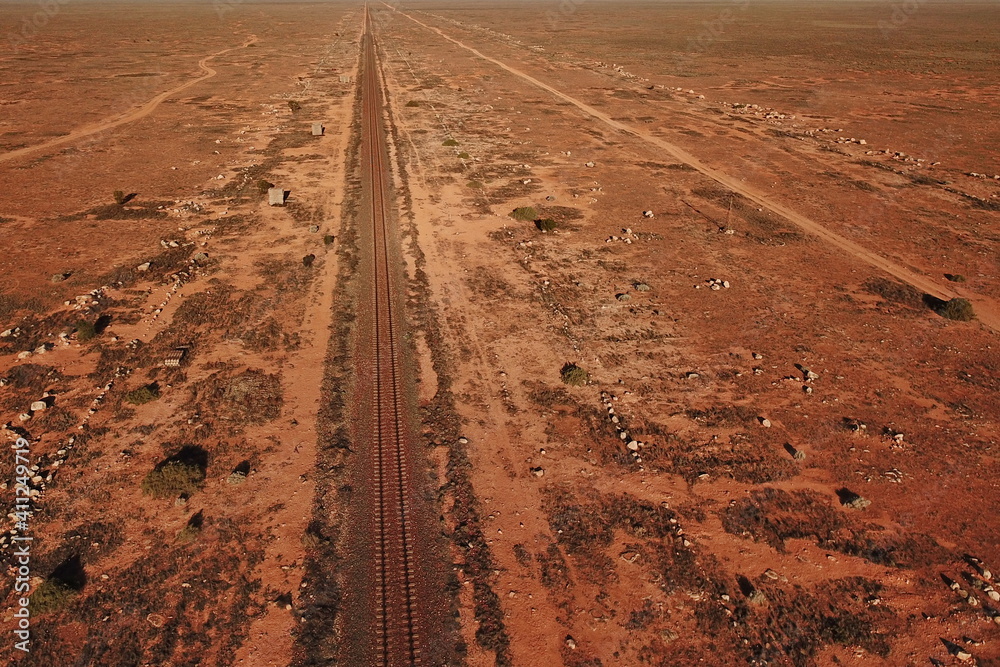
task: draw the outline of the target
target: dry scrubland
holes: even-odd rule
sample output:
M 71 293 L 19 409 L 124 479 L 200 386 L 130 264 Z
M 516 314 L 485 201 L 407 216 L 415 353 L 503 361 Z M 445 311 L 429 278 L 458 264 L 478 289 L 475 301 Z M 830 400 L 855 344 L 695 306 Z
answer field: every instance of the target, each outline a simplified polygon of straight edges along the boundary
M 435 643 L 440 663 L 480 665 L 883 664 L 990 664 L 1000 658 L 1000 610 L 983 571 L 1000 567 L 996 522 L 997 332 L 987 327 L 998 293 L 996 57 L 995 5 L 923 4 L 896 26 L 888 4 L 582 4 L 572 7 L 425 2 L 397 9 L 641 132 L 669 142 L 885 259 L 969 299 L 983 320 L 947 320 L 939 303 L 629 134 L 622 133 L 386 7 L 376 7 L 406 276 L 415 385 L 428 461 L 428 496 L 439 502 L 455 625 Z M 319 664 L 338 652 L 339 564 L 353 554 L 340 535 L 351 453 L 341 410 L 349 389 L 357 175 L 354 87 L 338 80 L 356 67 L 361 5 L 245 5 L 218 16 L 212 8 L 67 6 L 21 51 L 0 61 L 0 150 L 6 153 L 110 120 L 205 73 L 198 61 L 217 72 L 127 124 L 15 160 L 1 161 L 4 253 L 0 260 L 0 376 L 6 433 L 30 435 L 44 490 L 32 521 L 37 597 L 32 664 L 261 664 Z M 292 190 L 285 208 L 268 208 L 261 180 Z M 165 354 L 191 342 L 183 366 L 163 368 Z M 328 126 L 324 138 L 308 134 L 314 119 Z M 21 19 L 17 6 L 2 8 L 5 23 Z M 704 33 L 728 9 L 720 34 Z M 20 418 L 47 391 L 46 407 Z

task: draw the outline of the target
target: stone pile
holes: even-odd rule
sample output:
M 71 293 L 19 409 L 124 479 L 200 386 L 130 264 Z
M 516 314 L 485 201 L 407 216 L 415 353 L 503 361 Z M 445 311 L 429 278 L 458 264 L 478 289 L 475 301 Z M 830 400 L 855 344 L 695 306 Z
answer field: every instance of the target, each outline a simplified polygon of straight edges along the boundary
M 771 108 L 762 106 L 755 104 L 722 102 L 721 106 L 730 108 L 732 112 L 742 115 L 750 115 L 767 120 L 794 120 L 796 115 L 783 113 Z
M 616 396 L 602 390 L 601 395 L 601 400 L 607 412 L 609 419 L 615 428 L 621 441 L 625 443 L 625 446 L 636 463 L 641 464 L 642 460 L 640 450 L 646 446 L 646 443 L 634 439 L 622 422 L 621 418 L 617 414 L 613 403 L 618 400 Z
M 54 454 L 41 456 L 29 468 L 32 474 L 28 481 L 28 496 L 31 501 L 31 509 L 28 513 L 29 517 L 37 511 L 39 502 L 43 499 L 47 487 L 53 480 L 59 468 L 64 465 L 77 440 L 77 435 L 71 435 L 60 444 Z M 90 419 L 96 412 L 117 378 L 127 377 L 131 371 L 120 367 L 115 372 L 114 376 L 101 390 L 92 401 L 90 409 L 79 425 L 77 430 L 84 430 Z M 12 537 L 18 535 L 17 525 L 13 525 L 0 536 L 0 548 L 12 544 Z M 26 432 L 8 422 L 1 429 L 15 438 L 27 436 Z M 20 519 L 12 512 L 6 515 L 11 524 L 16 524 Z M 50 405 L 51 394 L 46 391 L 41 402 Z M 0 484 L 0 490 L 6 490 L 9 484 L 4 482 Z M 14 443 L 11 448 L 17 448 Z
M 705 281 L 710 289 L 714 291 L 718 291 L 722 289 L 727 289 L 731 287 L 729 281 L 716 278 L 710 278 Z M 696 289 L 700 289 L 705 285 L 697 284 L 693 286 Z
M 605 242 L 609 243 L 613 241 L 619 241 L 627 244 L 631 244 L 633 240 L 638 240 L 639 236 L 633 232 L 632 228 L 622 228 L 622 236 L 614 235 L 608 237 Z

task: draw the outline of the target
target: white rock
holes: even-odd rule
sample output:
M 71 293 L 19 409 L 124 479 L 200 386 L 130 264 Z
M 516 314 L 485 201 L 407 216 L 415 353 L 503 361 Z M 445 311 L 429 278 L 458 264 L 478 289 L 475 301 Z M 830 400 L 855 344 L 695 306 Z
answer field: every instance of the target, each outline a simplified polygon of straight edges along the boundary
M 36 401 L 31 403 L 30 408 L 31 412 L 36 412 L 45 410 L 48 407 L 46 401 Z

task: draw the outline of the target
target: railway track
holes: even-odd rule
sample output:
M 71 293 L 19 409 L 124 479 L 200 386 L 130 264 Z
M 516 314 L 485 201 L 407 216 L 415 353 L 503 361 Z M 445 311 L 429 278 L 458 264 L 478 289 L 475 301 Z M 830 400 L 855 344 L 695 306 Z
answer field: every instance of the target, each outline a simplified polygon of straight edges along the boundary
M 424 662 L 417 584 L 419 572 L 415 550 L 414 522 L 411 518 L 414 490 L 409 477 L 410 429 L 401 362 L 401 308 L 397 306 L 398 265 L 395 238 L 391 232 L 392 213 L 388 177 L 388 156 L 382 115 L 383 107 L 373 23 L 366 7 L 361 80 L 362 109 L 361 134 L 362 197 L 371 213 L 371 247 L 361 272 L 362 281 L 357 358 L 358 384 L 358 411 L 366 414 L 364 432 L 358 434 L 362 451 L 371 457 L 366 466 L 370 473 L 366 485 L 371 496 L 370 539 L 374 570 L 367 578 L 372 589 L 368 604 L 373 616 L 363 652 L 369 664 L 383 666 L 418 665 Z

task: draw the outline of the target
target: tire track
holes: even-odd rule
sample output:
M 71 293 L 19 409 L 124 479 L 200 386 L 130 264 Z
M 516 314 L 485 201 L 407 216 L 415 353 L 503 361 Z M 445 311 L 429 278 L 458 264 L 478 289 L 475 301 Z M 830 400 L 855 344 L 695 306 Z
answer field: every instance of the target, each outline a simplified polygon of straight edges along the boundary
M 958 290 L 896 263 L 831 230 L 819 223 L 770 198 L 762 192 L 715 168 L 707 165 L 685 150 L 660 138 L 615 120 L 593 107 L 497 59 L 493 58 L 398 9 L 383 2 L 386 7 L 480 58 L 574 106 L 586 114 L 622 133 L 632 136 L 666 152 L 675 159 L 692 167 L 702 174 L 788 221 L 831 246 L 892 276 L 935 298 L 946 300 L 957 297 L 967 298 L 974 304 L 978 320 L 995 332 L 1000 332 L 1000 304 L 987 297 Z
M 237 49 L 244 48 L 257 41 L 257 37 L 253 34 L 240 47 L 231 47 L 202 58 L 198 63 L 199 68 L 205 73 L 201 76 L 155 96 L 140 107 L 115 118 L 74 130 L 68 134 L 36 145 L 14 150 L 0 155 L 0 163 L 15 160 L 96 134 L 140 119 L 149 115 L 166 99 L 216 75 L 217 71 L 209 66 L 208 62 L 215 58 Z

